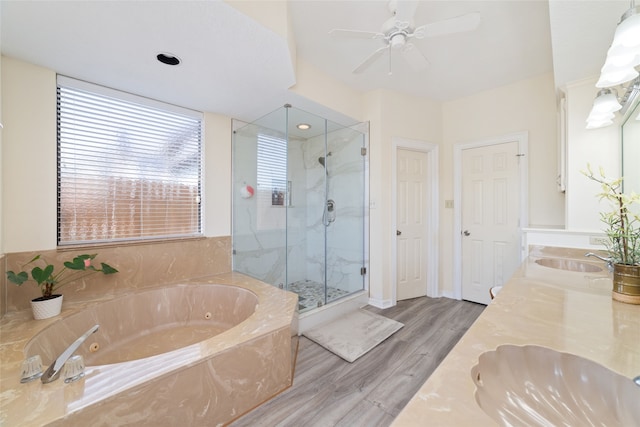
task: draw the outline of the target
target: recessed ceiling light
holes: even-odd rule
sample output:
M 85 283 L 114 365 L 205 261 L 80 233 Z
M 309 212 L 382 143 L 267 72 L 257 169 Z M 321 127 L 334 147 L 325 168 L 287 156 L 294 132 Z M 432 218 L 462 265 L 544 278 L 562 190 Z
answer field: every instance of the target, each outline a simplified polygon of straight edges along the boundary
M 306 123 L 301 123 L 296 126 L 296 127 L 301 130 L 307 130 L 311 128 L 311 125 Z
M 171 54 L 167 53 L 160 53 L 156 56 L 157 60 L 164 64 L 173 66 L 181 64 L 181 60 L 177 57 Z

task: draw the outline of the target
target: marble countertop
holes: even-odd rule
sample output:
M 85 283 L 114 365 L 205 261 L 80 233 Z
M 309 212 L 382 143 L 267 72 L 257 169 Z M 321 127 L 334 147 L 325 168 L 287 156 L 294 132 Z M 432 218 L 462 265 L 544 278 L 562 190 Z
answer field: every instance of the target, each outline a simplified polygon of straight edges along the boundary
M 581 356 L 599 363 L 620 374 L 630 378 L 640 375 L 640 305 L 624 304 L 611 299 L 612 279 L 605 266 L 603 271 L 595 273 L 565 271 L 538 265 L 535 261 L 541 258 L 568 258 L 604 267 L 604 263 L 595 259 L 583 257 L 586 251 L 573 249 L 534 247 L 523 264 L 401 412 L 392 425 L 397 427 L 420 426 L 489 426 L 497 424 L 475 403 L 475 388 L 470 372 L 483 352 L 494 350 L 502 344 L 522 345 L 533 344 Z

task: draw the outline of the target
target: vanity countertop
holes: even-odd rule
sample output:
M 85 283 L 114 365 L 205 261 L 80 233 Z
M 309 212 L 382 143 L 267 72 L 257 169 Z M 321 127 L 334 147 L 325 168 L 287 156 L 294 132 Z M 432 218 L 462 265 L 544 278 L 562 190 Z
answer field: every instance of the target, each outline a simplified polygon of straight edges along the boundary
M 640 375 L 640 306 L 621 303 L 611 299 L 611 277 L 603 263 L 593 258 L 584 258 L 585 250 L 534 246 L 523 264 L 401 412 L 391 425 L 397 427 L 420 426 L 491 426 L 496 424 L 477 404 L 474 397 L 475 389 L 470 372 L 483 352 L 494 350 L 502 344 L 524 345 L 531 344 L 578 355 L 601 364 L 618 373 L 630 378 Z M 574 272 L 545 267 L 535 263 L 541 258 L 568 258 L 602 267 L 603 271 L 595 273 Z

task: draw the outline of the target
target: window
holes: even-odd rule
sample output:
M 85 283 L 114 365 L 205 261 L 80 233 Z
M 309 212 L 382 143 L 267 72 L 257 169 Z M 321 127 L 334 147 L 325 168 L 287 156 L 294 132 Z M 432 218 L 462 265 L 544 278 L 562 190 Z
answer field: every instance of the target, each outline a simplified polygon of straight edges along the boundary
M 284 211 L 272 208 L 286 206 L 290 199 L 290 185 L 287 181 L 287 143 L 284 138 L 265 134 L 258 134 L 257 147 L 257 176 L 258 202 L 257 229 L 262 230 L 284 229 L 286 225 Z
M 287 188 L 287 147 L 285 139 L 262 134 L 258 134 L 257 155 L 257 182 L 258 188 L 262 195 L 266 195 L 270 205 L 279 206 L 283 206 Z
M 58 75 L 57 96 L 58 159 L 58 245 L 201 236 L 202 232 L 201 205 L 202 113 L 192 111 L 63 77 Z

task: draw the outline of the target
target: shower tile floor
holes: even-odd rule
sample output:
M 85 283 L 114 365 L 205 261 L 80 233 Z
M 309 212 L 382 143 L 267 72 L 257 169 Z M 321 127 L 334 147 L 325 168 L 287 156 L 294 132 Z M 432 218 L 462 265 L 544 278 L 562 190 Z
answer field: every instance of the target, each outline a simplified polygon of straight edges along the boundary
M 309 280 L 301 280 L 289 284 L 289 291 L 295 292 L 299 297 L 299 310 L 300 312 L 316 308 L 320 305 L 324 305 L 324 299 L 323 284 Z M 348 295 L 347 291 L 333 287 L 327 286 L 327 300 L 332 301 L 341 297 Z

